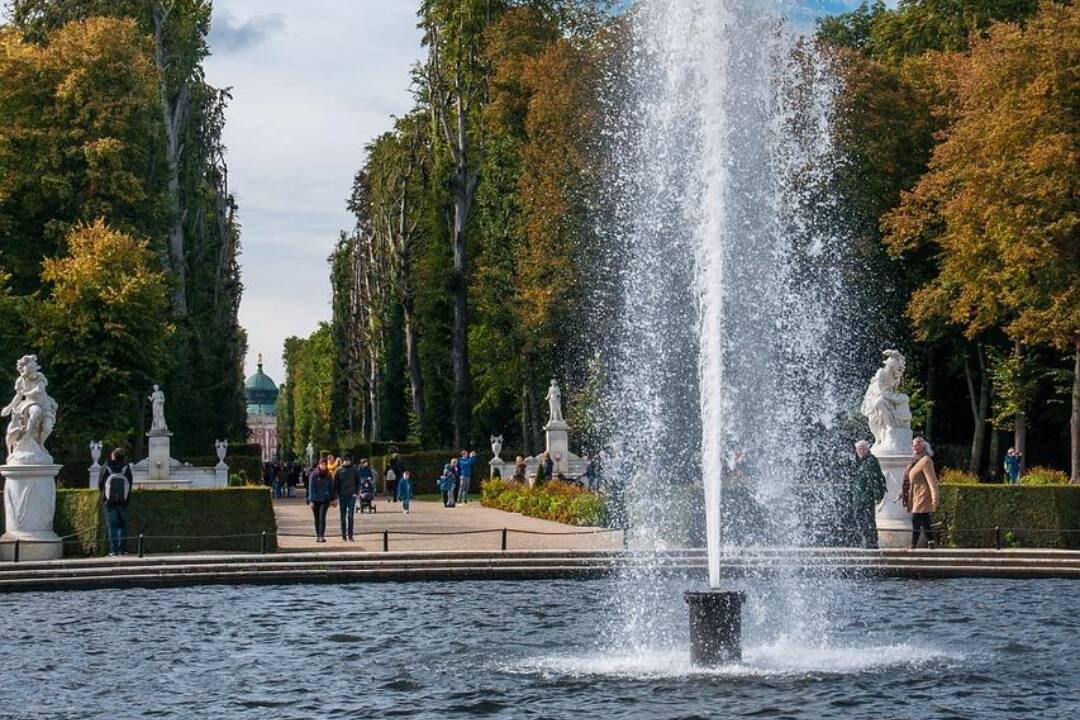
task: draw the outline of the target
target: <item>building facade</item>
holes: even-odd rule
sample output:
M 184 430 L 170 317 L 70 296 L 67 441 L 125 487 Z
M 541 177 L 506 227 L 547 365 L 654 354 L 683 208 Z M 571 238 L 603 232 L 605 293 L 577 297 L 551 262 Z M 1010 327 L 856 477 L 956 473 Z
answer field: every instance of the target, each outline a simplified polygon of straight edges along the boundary
M 245 381 L 247 407 L 248 441 L 262 445 L 262 455 L 264 463 L 278 460 L 278 446 L 276 412 L 276 402 L 279 392 L 278 386 L 263 370 L 262 354 L 258 358 L 257 371 Z

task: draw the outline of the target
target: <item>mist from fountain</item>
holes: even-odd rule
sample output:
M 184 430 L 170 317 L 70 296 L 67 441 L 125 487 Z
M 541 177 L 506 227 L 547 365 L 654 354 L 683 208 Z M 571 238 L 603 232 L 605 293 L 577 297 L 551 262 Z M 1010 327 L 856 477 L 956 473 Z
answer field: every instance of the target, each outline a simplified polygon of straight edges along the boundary
M 639 550 L 662 550 L 685 540 L 687 519 L 704 496 L 710 587 L 720 586 L 723 556 L 755 549 L 812 545 L 837 530 L 839 520 L 829 472 L 852 439 L 842 426 L 864 373 L 853 332 L 859 310 L 848 287 L 854 270 L 841 205 L 832 184 L 840 161 L 834 142 L 835 106 L 839 84 L 822 52 L 783 19 L 788 3 L 753 0 L 644 0 L 632 15 L 633 44 L 623 73 L 630 78 L 616 110 L 615 151 L 613 253 L 621 272 L 619 340 L 610 368 L 611 390 L 604 409 L 615 442 L 608 474 L 622 481 L 625 518 Z M 749 626 L 789 637 L 821 638 L 827 611 L 820 594 L 827 591 L 803 573 L 779 571 L 749 599 Z M 638 577 L 628 577 L 622 592 L 626 607 L 625 637 L 646 643 L 671 641 L 672 627 L 638 608 L 652 606 L 662 594 Z M 693 493 L 677 490 L 701 477 Z

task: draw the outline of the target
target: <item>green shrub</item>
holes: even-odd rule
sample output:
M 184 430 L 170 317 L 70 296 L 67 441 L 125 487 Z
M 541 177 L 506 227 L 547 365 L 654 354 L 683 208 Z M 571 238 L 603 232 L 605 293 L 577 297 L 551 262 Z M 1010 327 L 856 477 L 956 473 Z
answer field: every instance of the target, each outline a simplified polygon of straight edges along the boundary
M 481 493 L 481 504 L 488 507 L 568 524 L 583 526 L 600 526 L 603 522 L 605 514 L 604 497 L 576 485 L 555 481 L 550 482 L 540 487 L 532 487 L 511 481 L 496 478 L 485 481 Z
M 1069 485 L 1069 477 L 1065 472 L 1050 468 L 1044 467 L 1034 467 L 1029 469 L 1019 480 L 1021 485 L 1037 486 L 1060 485 Z
M 978 476 L 955 468 L 944 468 L 939 475 L 939 481 L 942 484 L 959 485 L 978 485 L 980 481 Z
M 129 552 L 136 552 L 139 532 L 147 535 L 144 548 L 147 553 L 218 551 L 260 551 L 261 533 L 267 532 L 267 550 L 276 550 L 276 524 L 269 491 L 263 488 L 228 488 L 230 489 L 137 490 L 132 493 L 129 509 Z M 54 529 L 59 536 L 78 535 L 65 541 L 65 557 L 102 555 L 107 552 L 106 529 L 99 492 L 88 489 L 58 489 Z M 219 537 L 244 534 L 248 537 Z M 0 530 L 4 527 L 0 517 Z
M 991 484 L 973 485 L 955 485 L 943 484 L 941 506 L 936 518 L 943 526 L 942 545 L 957 547 L 995 547 L 995 527 L 1000 528 L 1003 535 L 1011 538 L 1011 543 L 1019 547 L 1080 548 L 1080 532 L 1069 532 L 1080 530 L 1080 485 L 1033 486 Z

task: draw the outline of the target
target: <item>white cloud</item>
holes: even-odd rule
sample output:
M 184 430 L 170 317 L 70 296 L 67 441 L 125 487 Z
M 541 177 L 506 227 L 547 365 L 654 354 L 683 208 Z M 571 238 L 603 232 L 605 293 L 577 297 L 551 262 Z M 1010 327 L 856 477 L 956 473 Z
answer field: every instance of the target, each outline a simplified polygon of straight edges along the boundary
M 283 31 L 285 26 L 285 15 L 280 13 L 274 13 L 267 15 L 255 15 L 242 22 L 238 21 L 232 13 L 219 7 L 213 16 L 210 34 L 208 39 L 210 44 L 217 52 L 228 53 L 241 52 L 265 41 L 270 35 Z

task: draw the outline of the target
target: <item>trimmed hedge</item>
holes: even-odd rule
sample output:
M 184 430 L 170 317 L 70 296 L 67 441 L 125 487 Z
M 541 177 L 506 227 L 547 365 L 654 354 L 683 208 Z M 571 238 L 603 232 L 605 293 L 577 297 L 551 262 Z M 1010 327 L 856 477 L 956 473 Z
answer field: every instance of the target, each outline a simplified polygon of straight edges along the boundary
M 269 490 L 257 488 L 197 489 L 173 490 L 169 489 L 137 490 L 133 492 L 129 508 L 129 552 L 136 552 L 138 534 L 146 534 L 144 551 L 150 553 L 216 551 L 259 551 L 261 547 L 261 532 L 267 532 L 267 551 L 276 550 L 276 523 Z M 65 544 L 65 557 L 101 555 L 107 553 L 106 528 L 98 491 L 86 489 L 58 489 L 54 526 L 56 533 L 61 536 L 79 533 Z M 206 537 L 204 536 L 248 535 L 252 537 Z
M 557 481 L 548 482 L 538 487 L 530 487 L 525 484 L 493 478 L 484 483 L 481 494 L 482 506 L 578 526 L 602 526 L 605 513 L 604 500 L 601 496 L 579 486 Z
M 398 453 L 405 469 L 411 471 L 415 494 L 438 494 L 437 481 L 445 465 L 454 457 L 458 457 L 460 451 L 446 450 L 436 450 L 411 453 Z M 489 450 L 485 452 L 478 452 L 477 461 L 474 465 L 470 493 L 479 493 L 489 475 L 489 463 L 493 456 Z M 390 455 L 370 457 L 372 466 L 379 474 L 379 489 L 382 490 L 385 477 L 385 471 L 390 461 Z
M 1020 486 L 997 484 L 965 485 L 942 485 L 941 489 L 941 505 L 936 518 L 942 522 L 943 530 L 940 545 L 955 547 L 995 547 L 996 540 L 994 528 L 1000 526 L 1004 545 L 1015 547 L 1080 548 L 1080 485 Z

